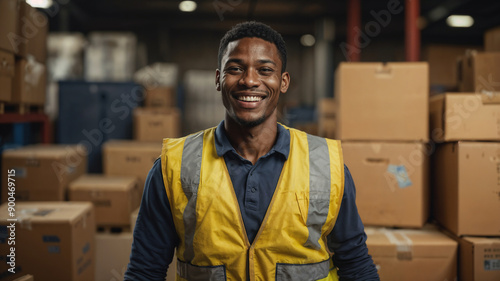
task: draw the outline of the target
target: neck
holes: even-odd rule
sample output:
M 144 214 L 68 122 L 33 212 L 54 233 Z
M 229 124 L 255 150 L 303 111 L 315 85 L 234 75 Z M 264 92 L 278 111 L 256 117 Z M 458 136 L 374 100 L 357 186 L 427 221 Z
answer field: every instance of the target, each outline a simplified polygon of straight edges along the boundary
M 240 125 L 230 118 L 226 116 L 224 126 L 226 133 L 231 144 L 235 149 L 239 155 L 255 164 L 259 158 L 263 156 L 269 152 L 275 143 L 277 138 L 277 119 L 271 117 L 258 126 L 248 128 Z

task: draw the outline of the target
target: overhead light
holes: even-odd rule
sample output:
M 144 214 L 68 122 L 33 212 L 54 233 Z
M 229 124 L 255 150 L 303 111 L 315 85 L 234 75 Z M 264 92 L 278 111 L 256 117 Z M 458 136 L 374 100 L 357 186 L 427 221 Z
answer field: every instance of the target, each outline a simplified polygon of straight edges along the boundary
M 471 16 L 465 15 L 452 15 L 448 17 L 446 21 L 449 26 L 454 27 L 470 27 L 474 24 L 474 20 Z
M 300 41 L 303 46 L 311 47 L 312 46 L 315 44 L 315 37 L 313 35 L 309 34 L 304 34 L 306 35 L 301 36 Z
M 192 1 L 181 1 L 179 5 L 179 9 L 184 12 L 194 12 L 192 11 L 196 10 L 197 6 L 196 2 Z
M 41 8 L 45 9 L 50 8 L 53 4 L 53 0 L 26 0 L 26 2 L 30 5 L 35 8 Z

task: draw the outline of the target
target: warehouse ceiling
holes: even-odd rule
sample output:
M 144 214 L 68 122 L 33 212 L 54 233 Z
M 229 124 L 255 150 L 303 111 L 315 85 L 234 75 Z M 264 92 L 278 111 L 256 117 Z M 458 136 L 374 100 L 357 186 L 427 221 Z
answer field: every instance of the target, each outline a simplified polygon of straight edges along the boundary
M 173 29 L 180 30 L 187 29 L 224 31 L 236 23 L 248 19 L 266 22 L 284 34 L 295 35 L 314 33 L 318 19 L 331 18 L 335 23 L 336 38 L 345 38 L 347 5 L 347 0 L 207 0 L 196 0 L 198 8 L 192 13 L 181 12 L 178 7 L 181 0 L 60 0 L 67 4 L 59 6 L 61 12 L 51 16 L 51 30 L 88 32 L 94 30 L 152 30 Z M 444 42 L 458 44 L 481 44 L 484 30 L 500 25 L 500 1 L 482 0 L 421 0 L 422 30 L 422 40 L 430 42 Z M 404 5 L 404 0 L 361 0 L 363 26 L 375 19 L 373 15 L 387 9 L 388 3 Z M 382 28 L 380 36 L 401 36 L 404 32 L 404 12 L 391 15 L 390 23 Z M 474 19 L 474 25 L 469 28 L 453 28 L 446 25 L 446 18 L 452 14 L 471 15 Z

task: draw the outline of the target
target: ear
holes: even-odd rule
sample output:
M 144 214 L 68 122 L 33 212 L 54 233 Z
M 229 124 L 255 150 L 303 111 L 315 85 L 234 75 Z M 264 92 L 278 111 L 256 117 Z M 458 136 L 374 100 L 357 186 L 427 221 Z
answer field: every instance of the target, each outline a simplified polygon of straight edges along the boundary
M 216 69 L 215 81 L 216 89 L 217 91 L 221 91 L 220 80 L 220 70 L 218 69 Z
M 280 88 L 281 93 L 286 93 L 289 87 L 290 81 L 290 76 L 288 72 L 283 72 L 281 75 L 281 90 Z

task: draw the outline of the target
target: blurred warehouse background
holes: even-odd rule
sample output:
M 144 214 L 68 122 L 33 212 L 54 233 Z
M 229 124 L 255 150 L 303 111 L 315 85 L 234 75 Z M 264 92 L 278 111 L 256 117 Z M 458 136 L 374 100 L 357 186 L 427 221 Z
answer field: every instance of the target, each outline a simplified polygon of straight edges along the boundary
M 154 160 L 161 154 L 161 138 L 183 136 L 218 124 L 224 117 L 224 108 L 215 86 L 219 39 L 235 24 L 248 20 L 262 21 L 282 34 L 288 46 L 287 70 L 291 76 L 291 85 L 278 106 L 280 122 L 312 134 L 343 140 L 344 159 L 355 180 L 359 213 L 367 228 L 369 250 L 378 268 L 382 280 L 422 280 L 499 281 L 500 274 L 500 1 L 472 0 L 310 0 L 142 0 L 0 0 L 0 150 L 2 154 L 0 207 L 0 280 L 101 281 L 121 280 L 128 261 L 134 227 L 145 179 Z M 14 262 L 8 238 L 11 233 L 9 217 L 17 217 L 16 231 L 17 243 Z M 175 267 L 171 265 L 168 280 L 175 277 Z

